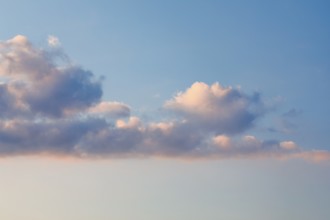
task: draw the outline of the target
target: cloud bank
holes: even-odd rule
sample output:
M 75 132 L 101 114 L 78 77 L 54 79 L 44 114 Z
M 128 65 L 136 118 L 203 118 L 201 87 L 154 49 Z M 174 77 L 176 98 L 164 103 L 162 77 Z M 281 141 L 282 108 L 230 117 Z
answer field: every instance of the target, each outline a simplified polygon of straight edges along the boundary
M 221 86 L 218 82 L 211 85 L 201 82 L 197 82 L 164 103 L 163 109 L 173 114 L 172 119 L 163 120 L 152 122 L 145 122 L 133 115 L 130 106 L 122 102 L 102 100 L 102 81 L 96 77 L 92 72 L 71 63 L 67 55 L 61 50 L 59 40 L 53 36 L 48 37 L 49 49 L 36 48 L 25 36 L 19 35 L 9 40 L 0 42 L 0 156 L 31 155 L 59 155 L 83 158 L 151 157 L 162 157 L 196 159 L 243 158 L 275 157 L 280 158 L 300 158 L 314 160 L 330 160 L 330 155 L 329 151 L 306 151 L 290 140 L 261 140 L 251 135 L 245 135 L 252 127 L 256 126 L 256 121 L 268 112 L 259 93 L 250 95 L 237 88 Z

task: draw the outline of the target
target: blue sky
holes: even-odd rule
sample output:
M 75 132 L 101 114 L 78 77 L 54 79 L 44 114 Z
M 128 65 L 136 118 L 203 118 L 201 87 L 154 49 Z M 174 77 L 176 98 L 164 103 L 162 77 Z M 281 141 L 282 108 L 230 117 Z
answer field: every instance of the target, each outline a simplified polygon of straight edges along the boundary
M 0 217 L 7 219 L 78 219 L 89 218 L 108 219 L 236 219 L 328 219 L 330 214 L 325 206 L 330 198 L 328 194 L 330 149 L 329 145 L 330 111 L 329 95 L 330 21 L 328 13 L 330 6 L 328 1 L 82 1 L 33 1 L 1 1 L 0 66 L 1 87 L 0 104 L 0 153 L 2 157 L 1 179 L 8 180 L 0 184 L 0 193 L 7 195 L 0 199 L 1 206 Z M 75 204 L 72 211 L 61 205 L 56 212 L 51 210 L 60 200 Z M 110 185 L 119 190 L 114 192 Z

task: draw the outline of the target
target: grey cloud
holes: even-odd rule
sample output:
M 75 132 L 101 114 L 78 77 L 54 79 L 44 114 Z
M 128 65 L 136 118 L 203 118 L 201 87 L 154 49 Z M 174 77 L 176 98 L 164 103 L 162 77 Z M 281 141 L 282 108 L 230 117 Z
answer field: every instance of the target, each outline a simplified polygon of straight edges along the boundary
M 64 115 L 66 111 L 74 110 L 75 111 L 85 109 L 99 102 L 102 95 L 102 92 L 100 82 L 92 81 L 93 74 L 90 72 L 77 67 L 71 67 L 51 76 L 46 80 L 35 83 L 33 88 L 24 96 L 24 100 L 29 104 L 31 111 L 59 117 Z
M 0 113 L 2 117 L 12 110 L 14 106 L 9 106 L 10 102 L 4 98 L 9 97 L 19 104 L 15 108 L 20 111 L 35 115 L 39 114 L 47 116 L 58 117 L 62 117 L 68 112 L 80 111 L 93 105 L 99 102 L 102 95 L 101 84 L 99 80 L 95 80 L 92 72 L 84 70 L 80 67 L 64 62 L 65 65 L 59 66 L 56 61 L 66 56 L 59 51 L 56 53 L 51 53 L 35 47 L 23 36 L 17 36 L 12 39 L 5 42 L 0 42 L 0 75 L 6 79 L 5 85 L 12 87 L 12 90 L 6 89 L 2 96 L 0 101 L 4 103 L 8 108 Z
M 79 155 L 87 157 L 123 157 L 128 155 L 135 156 L 144 154 L 144 152 L 139 150 L 144 137 L 144 134 L 140 131 L 135 129 L 127 128 L 121 129 L 115 128 L 110 126 L 101 130 L 89 134 L 82 138 L 78 145 L 74 148 L 79 154 Z
M 282 114 L 283 117 L 291 118 L 296 117 L 302 114 L 302 111 L 300 110 L 298 110 L 294 108 L 293 108 L 288 111 Z
M 278 116 L 276 122 L 275 127 L 271 127 L 267 129 L 269 130 L 267 131 L 274 132 L 289 134 L 296 132 L 299 128 L 297 121 L 298 118 L 303 112 L 294 108 L 291 109 Z
M 69 120 L 58 120 L 49 122 L 3 121 L 0 124 L 0 156 L 29 155 L 47 155 L 68 156 L 82 158 L 145 157 L 161 157 L 191 159 L 199 159 L 242 158 L 256 158 L 260 157 L 291 158 L 300 158 L 317 161 L 330 158 L 328 152 L 308 151 L 304 151 L 297 146 L 294 142 L 288 141 L 281 142 L 276 140 L 266 141 L 259 140 L 252 136 L 245 136 L 239 139 L 223 135 L 213 136 L 204 136 L 200 134 L 192 133 L 192 130 L 179 122 L 166 124 L 164 123 L 144 125 L 140 124 L 131 125 L 111 124 L 105 120 L 98 118 L 77 118 Z
M 8 86 L 5 84 L 0 84 L 0 113 L 1 111 L 3 116 L 4 115 L 11 113 L 14 109 L 14 100 L 15 100 L 13 96 L 12 95 L 8 90 Z
M 11 155 L 32 154 L 48 153 L 74 155 L 76 154 L 74 147 L 78 144 L 82 137 L 86 135 L 92 131 L 95 132 L 107 126 L 106 122 L 100 119 L 90 118 L 83 120 L 58 120 L 49 122 L 43 121 L 38 122 L 28 121 L 20 121 L 16 120 L 8 121 L 2 121 L 0 124 L 0 154 L 3 156 Z
M 146 138 L 144 144 L 150 146 L 149 151 L 157 155 L 176 156 L 176 157 L 190 154 L 200 147 L 203 143 L 205 137 L 203 133 L 191 126 L 185 122 L 162 122 L 160 123 L 152 124 L 147 127 L 146 132 Z

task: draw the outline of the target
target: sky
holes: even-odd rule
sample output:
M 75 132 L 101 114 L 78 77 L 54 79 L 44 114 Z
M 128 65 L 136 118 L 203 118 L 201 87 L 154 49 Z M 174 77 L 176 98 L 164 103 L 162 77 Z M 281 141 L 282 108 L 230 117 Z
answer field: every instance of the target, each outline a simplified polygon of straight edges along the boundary
M 0 0 L 0 145 L 0 218 L 13 220 L 70 219 L 164 220 L 169 219 L 220 219 L 233 220 L 254 219 L 329 220 L 330 149 L 328 132 L 330 128 L 329 76 L 330 70 L 330 31 L 329 2 L 320 0 L 241 1 L 100 1 L 4 1 Z

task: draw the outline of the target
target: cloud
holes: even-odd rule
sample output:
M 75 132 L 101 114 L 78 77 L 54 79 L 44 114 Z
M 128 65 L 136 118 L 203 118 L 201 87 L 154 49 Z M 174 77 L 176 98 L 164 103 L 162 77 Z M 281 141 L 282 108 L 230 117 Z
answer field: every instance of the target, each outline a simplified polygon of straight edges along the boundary
M 49 35 L 47 39 L 48 45 L 52 47 L 57 47 L 61 45 L 61 44 L 58 38 L 52 35 Z
M 35 47 L 30 43 L 26 37 L 19 35 L 12 39 L 0 43 L 0 75 L 7 80 L 1 86 L 2 94 L 0 98 L 0 102 L 4 104 L 0 113 L 0 117 L 9 117 L 12 111 L 17 112 L 21 112 L 20 116 L 26 115 L 60 117 L 69 113 L 80 111 L 90 107 L 99 102 L 102 95 L 101 82 L 95 78 L 92 72 L 85 70 L 79 66 L 75 66 L 70 63 L 60 66 L 56 64 L 56 59 L 61 59 L 61 54 L 48 53 L 44 50 Z
M 131 110 L 129 106 L 123 103 L 118 102 L 114 102 L 102 101 L 96 105 L 89 108 L 88 112 L 93 115 L 97 116 L 113 118 L 121 118 L 130 116 L 130 114 Z
M 182 121 L 175 121 L 173 122 L 168 122 L 152 123 L 147 126 L 145 130 L 146 137 L 144 141 L 144 146 L 149 146 L 149 152 L 155 155 L 162 156 L 167 156 L 176 157 L 187 156 L 193 153 L 201 147 L 204 141 L 205 137 L 200 131 L 189 125 L 189 123 Z
M 263 114 L 264 110 L 263 103 L 261 102 L 258 92 L 250 96 L 244 93 L 239 88 L 225 87 L 221 86 L 219 83 L 215 83 L 210 86 L 202 82 L 196 82 L 184 92 L 180 92 L 172 99 L 165 103 L 165 108 L 173 111 L 179 114 L 189 121 L 192 125 L 201 126 L 205 129 L 213 130 L 218 133 L 238 133 L 250 128 L 255 120 Z
M 216 136 L 212 139 L 214 150 L 218 154 L 222 156 L 224 155 L 228 157 L 266 157 L 264 156 L 273 157 L 277 157 L 288 156 L 293 155 L 301 150 L 293 141 L 286 141 L 268 140 L 266 141 L 260 140 L 254 136 L 250 135 L 246 135 L 240 138 L 232 138 L 228 136 L 222 135 Z
M 290 140 L 263 140 L 251 135 L 246 135 L 247 131 L 256 124 L 257 119 L 266 114 L 267 110 L 259 93 L 250 95 L 237 88 L 221 86 L 218 82 L 211 85 L 201 82 L 196 82 L 183 92 L 179 93 L 164 104 L 165 110 L 173 113 L 172 118 L 161 121 L 145 122 L 136 116 L 132 115 L 130 106 L 121 102 L 102 100 L 102 92 L 101 81 L 95 77 L 92 72 L 71 63 L 69 58 L 62 50 L 50 51 L 35 47 L 25 36 L 19 35 L 11 39 L 0 43 L 0 157 L 20 155 L 61 155 L 82 158 L 143 157 L 156 157 L 200 159 L 241 158 L 271 157 L 282 158 L 301 158 L 314 161 L 330 160 L 330 152 L 317 150 L 309 151 L 304 150 L 294 142 Z M 50 46 L 56 46 L 60 43 L 57 38 L 49 37 Z M 291 111 L 288 115 L 294 115 L 296 111 Z
M 80 142 L 82 137 L 92 132 L 96 132 L 108 126 L 103 119 L 89 118 L 87 119 L 82 119 L 78 120 L 70 119 L 71 120 L 65 119 L 49 121 L 36 121 L 14 120 L 0 121 L 0 155 L 5 156 L 11 155 L 38 154 L 48 153 L 51 154 L 62 154 L 74 156 L 76 155 L 75 146 Z
M 299 158 L 301 158 L 309 161 L 316 162 L 326 161 L 330 161 L 330 152 L 325 150 L 312 150 L 310 151 L 306 151 L 300 152 L 294 155 L 294 157 Z

